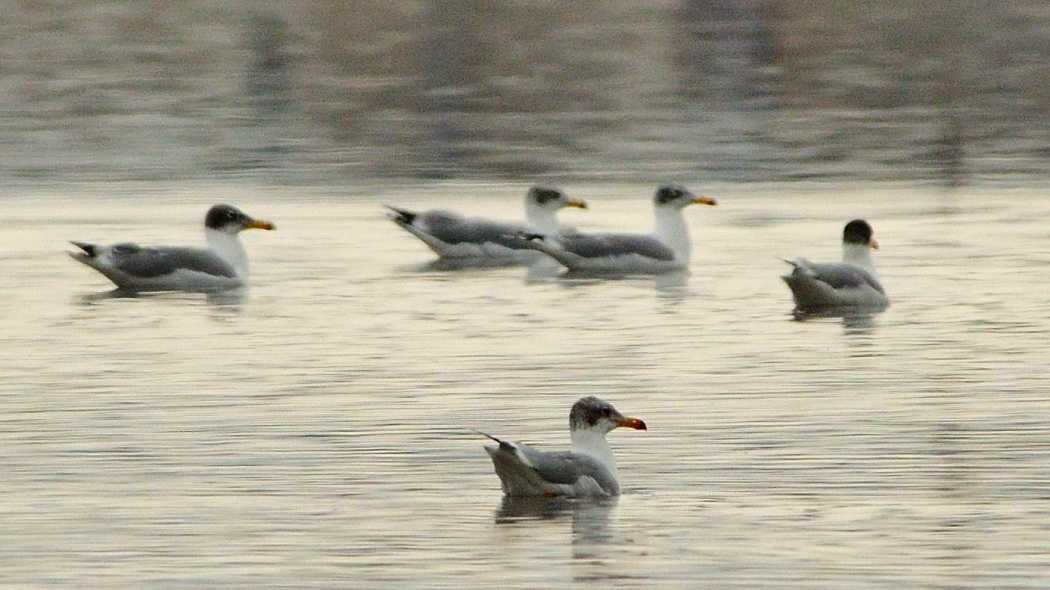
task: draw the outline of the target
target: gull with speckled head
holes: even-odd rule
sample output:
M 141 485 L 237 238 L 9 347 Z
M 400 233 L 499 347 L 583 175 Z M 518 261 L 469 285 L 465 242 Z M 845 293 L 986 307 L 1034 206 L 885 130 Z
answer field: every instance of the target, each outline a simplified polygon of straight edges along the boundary
M 586 201 L 568 197 L 562 189 L 553 186 L 535 185 L 527 192 L 525 200 L 526 223 L 492 221 L 481 218 L 470 218 L 451 211 L 437 209 L 418 212 L 386 205 L 391 212 L 389 216 L 392 221 L 422 241 L 442 259 L 486 259 L 528 261 L 535 259 L 538 255 L 528 248 L 522 233 L 540 233 L 558 235 L 564 230 L 557 218 L 557 212 L 566 207 L 587 209 Z
M 572 271 L 593 271 L 597 272 L 655 274 L 682 270 L 688 267 L 691 253 L 691 245 L 688 227 L 681 211 L 690 204 L 717 205 L 715 199 L 696 195 L 687 188 L 678 184 L 667 184 L 658 188 L 653 198 L 655 225 L 649 234 L 571 232 L 558 235 L 530 235 L 529 246 L 545 253 Z
M 803 258 L 785 261 L 794 267 L 792 272 L 781 277 L 791 289 L 797 312 L 814 312 L 837 310 L 880 310 L 889 306 L 889 299 L 875 272 L 872 250 L 878 249 L 878 242 L 874 239 L 872 226 L 864 219 L 854 219 L 846 225 L 843 232 L 843 263 L 813 263 Z
M 606 438 L 607 433 L 619 427 L 646 430 L 646 425 L 642 420 L 624 416 L 610 404 L 596 397 L 583 397 L 572 406 L 569 418 L 571 450 L 559 452 L 542 452 L 520 442 L 508 442 L 481 432 L 499 444 L 485 447 L 492 460 L 504 493 L 509 496 L 542 497 L 562 496 L 575 497 L 614 496 L 621 493 L 616 466 Z
M 156 247 L 143 247 L 131 242 L 109 245 L 99 245 L 75 241 L 71 243 L 80 248 L 82 252 L 69 252 L 74 259 L 102 273 L 122 290 L 135 292 L 166 291 L 216 292 L 242 287 L 248 275 L 248 257 L 237 235 L 245 229 L 274 230 L 272 222 L 254 219 L 231 205 L 219 204 L 210 208 L 205 217 L 206 248 L 160 246 Z

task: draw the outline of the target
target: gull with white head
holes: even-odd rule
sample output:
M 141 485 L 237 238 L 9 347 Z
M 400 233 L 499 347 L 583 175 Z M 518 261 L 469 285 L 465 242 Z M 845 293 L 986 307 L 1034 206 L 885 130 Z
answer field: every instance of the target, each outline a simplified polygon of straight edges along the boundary
M 545 253 L 569 269 L 575 271 L 655 274 L 686 269 L 692 252 L 688 228 L 681 210 L 692 204 L 717 205 L 714 199 L 696 195 L 684 186 L 677 184 L 667 184 L 658 188 L 653 198 L 655 225 L 649 234 L 613 233 L 589 233 L 577 232 L 548 235 L 541 234 L 528 236 L 530 247 Z
M 846 225 L 843 232 L 843 263 L 813 263 L 803 258 L 785 261 L 793 266 L 792 272 L 782 277 L 791 290 L 797 311 L 803 312 L 839 310 L 880 310 L 889 306 L 889 299 L 875 272 L 872 250 L 878 249 L 878 242 L 874 239 L 872 226 L 864 219 L 854 219 Z
M 205 217 L 206 248 L 160 246 L 156 247 L 143 247 L 131 242 L 108 245 L 99 245 L 73 241 L 82 252 L 69 252 L 74 259 L 102 273 L 122 290 L 139 292 L 172 290 L 202 292 L 214 292 L 232 289 L 243 285 L 248 275 L 248 257 L 237 235 L 245 229 L 276 229 L 271 222 L 254 219 L 233 206 L 220 204 L 211 207 Z
M 619 495 L 620 489 L 616 466 L 606 438 L 607 433 L 619 427 L 646 430 L 646 425 L 642 420 L 624 416 L 610 404 L 596 397 L 583 397 L 573 405 L 569 417 L 571 450 L 559 452 L 542 452 L 520 442 L 508 442 L 481 432 L 499 444 L 485 447 L 492 460 L 504 493 L 509 496 L 559 496 L 578 497 Z
M 560 234 L 563 229 L 556 216 L 559 210 L 566 207 L 587 209 L 586 201 L 568 197 L 562 189 L 550 186 L 537 185 L 530 188 L 525 199 L 526 223 L 498 222 L 480 218 L 471 218 L 446 210 L 431 210 L 416 212 L 387 205 L 392 212 L 389 216 L 392 221 L 421 240 L 439 256 L 448 259 L 496 259 L 526 261 L 534 259 L 538 256 L 527 248 L 526 241 L 520 236 L 524 233 Z

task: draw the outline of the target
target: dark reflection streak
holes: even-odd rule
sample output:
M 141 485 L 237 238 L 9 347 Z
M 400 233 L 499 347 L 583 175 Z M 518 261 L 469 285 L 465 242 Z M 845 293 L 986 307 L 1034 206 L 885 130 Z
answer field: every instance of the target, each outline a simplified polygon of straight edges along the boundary
M 931 442 L 933 459 L 938 464 L 934 472 L 940 475 L 940 485 L 932 485 L 930 490 L 943 495 L 945 504 L 966 506 L 980 503 L 980 499 L 971 497 L 974 493 L 971 477 L 973 467 L 966 464 L 966 455 L 975 451 L 966 444 L 973 439 L 956 422 L 939 424 Z M 973 587 L 965 581 L 977 571 L 973 567 L 980 563 L 974 541 L 985 535 L 973 526 L 978 522 L 976 515 L 957 515 L 942 517 L 935 525 L 934 533 L 938 538 L 937 544 L 941 547 L 942 559 L 938 560 L 948 569 L 944 588 L 959 589 Z
M 609 514 L 617 503 L 617 498 L 589 498 L 577 499 L 561 497 L 518 497 L 504 496 L 499 507 L 495 513 L 495 524 L 510 524 L 531 520 L 556 520 L 569 515 L 572 517 L 573 545 L 601 543 L 610 540 L 607 533 Z
M 79 296 L 78 303 L 83 306 L 90 306 L 110 300 L 153 299 L 171 299 L 171 295 L 187 295 L 195 298 L 196 295 L 203 295 L 208 306 L 214 311 L 226 314 L 233 313 L 240 313 L 247 294 L 247 289 L 236 289 L 212 293 L 190 293 L 170 291 L 162 291 L 145 293 L 125 290 L 117 288 L 107 291 L 86 294 Z
M 507 524 L 529 519 L 554 519 L 572 512 L 574 500 L 562 497 L 547 498 L 543 497 L 520 497 L 504 496 L 495 514 L 495 523 L 500 524 Z
M 609 521 L 610 513 L 617 503 L 617 497 L 609 498 L 582 500 L 578 501 L 572 513 L 573 519 L 573 535 L 574 557 L 584 557 L 575 550 L 587 546 L 608 544 L 616 539 L 609 529 Z
M 446 272 L 492 268 L 506 268 L 526 266 L 527 261 L 495 258 L 460 258 L 452 259 L 440 258 L 418 265 L 412 265 L 401 268 L 405 271 L 417 273 Z
M 595 271 L 564 270 L 559 267 L 552 267 L 540 264 L 529 266 L 526 281 L 531 283 L 544 282 L 557 283 L 566 287 L 577 287 L 585 285 L 591 285 L 604 284 L 615 281 L 651 281 L 658 292 L 674 296 L 679 296 L 685 293 L 689 275 L 689 271 L 675 271 L 653 275 Z
M 829 310 L 811 311 L 801 310 L 796 308 L 792 313 L 793 318 L 798 322 L 804 322 L 823 319 L 842 319 L 845 334 L 866 334 L 872 332 L 877 325 L 874 317 L 884 310 Z
M 598 547 L 619 543 L 621 538 L 609 529 L 610 513 L 617 504 L 617 497 L 574 499 L 561 497 L 547 498 L 522 498 L 505 496 L 495 514 L 495 523 L 501 525 L 510 525 L 527 521 L 548 520 L 557 520 L 570 515 L 572 519 L 572 555 L 574 560 L 581 560 L 582 565 L 592 565 L 604 558 Z M 590 580 L 595 579 L 594 571 L 576 578 Z M 600 578 L 608 577 L 603 574 Z
M 207 294 L 206 301 L 210 309 L 220 315 L 232 315 L 241 313 L 243 310 L 242 305 L 247 297 L 247 289 L 242 289 L 233 290 Z
M 118 288 L 107 291 L 86 294 L 79 297 L 79 303 L 82 305 L 91 305 L 103 301 L 113 299 L 129 299 L 141 297 L 141 294 L 135 292 L 122 290 Z

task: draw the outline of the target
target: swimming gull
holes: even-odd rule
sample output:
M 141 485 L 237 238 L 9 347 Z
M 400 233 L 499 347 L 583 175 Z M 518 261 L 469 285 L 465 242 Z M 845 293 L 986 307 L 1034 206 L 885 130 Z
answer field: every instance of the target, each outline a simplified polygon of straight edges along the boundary
M 845 227 L 843 234 L 843 263 L 813 263 L 803 258 L 785 261 L 794 267 L 791 273 L 782 277 L 791 290 L 797 311 L 822 311 L 836 309 L 854 309 L 877 310 L 889 306 L 889 299 L 876 274 L 871 251 L 878 248 L 878 242 L 874 239 L 872 226 L 862 218 L 850 221 Z
M 480 218 L 471 218 L 446 210 L 428 210 L 419 213 L 387 205 L 392 212 L 389 216 L 397 224 L 421 240 L 442 258 L 487 258 L 521 260 L 535 259 L 537 255 L 527 247 L 523 233 L 532 232 L 558 235 L 563 229 L 556 216 L 557 211 L 565 207 L 587 208 L 586 201 L 568 197 L 563 190 L 555 187 L 538 185 L 530 188 L 525 199 L 526 223 L 498 222 Z
M 73 241 L 83 252 L 69 252 L 73 258 L 97 270 L 124 291 L 162 291 L 173 290 L 207 292 L 226 290 L 242 286 L 248 274 L 247 255 L 238 237 L 238 233 L 246 229 L 276 229 L 271 222 L 254 219 L 231 205 L 218 204 L 209 209 L 204 222 L 207 248 L 178 247 L 143 247 L 133 243 L 120 243 L 106 246 Z
M 646 431 L 646 425 L 642 420 L 623 416 L 609 403 L 592 396 L 581 398 L 572 407 L 569 418 L 571 450 L 560 452 L 542 452 L 519 442 L 508 442 L 481 432 L 499 444 L 485 447 L 492 460 L 504 493 L 509 496 L 613 496 L 621 493 L 611 449 L 605 438 L 606 433 L 620 426 Z
M 655 226 L 649 234 L 564 232 L 558 235 L 530 235 L 529 246 L 551 256 L 570 270 L 633 273 L 661 273 L 684 269 L 688 266 L 691 250 L 688 227 L 680 210 L 691 204 L 717 205 L 714 199 L 696 195 L 684 186 L 677 184 L 668 184 L 658 188 L 653 198 Z

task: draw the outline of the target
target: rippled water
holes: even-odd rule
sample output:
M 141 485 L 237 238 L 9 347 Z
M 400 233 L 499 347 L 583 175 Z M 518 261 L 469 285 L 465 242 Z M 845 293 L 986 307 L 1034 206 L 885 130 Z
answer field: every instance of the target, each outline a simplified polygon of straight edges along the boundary
M 1039 190 L 984 188 L 948 195 L 924 187 L 693 186 L 721 201 L 719 207 L 687 209 L 695 250 L 689 277 L 569 280 L 516 268 L 442 270 L 424 246 L 383 218 L 381 202 L 519 217 L 525 186 L 439 185 L 400 190 L 349 191 L 237 186 L 126 187 L 24 191 L 5 197 L 0 236 L 2 263 L 0 457 L 0 586 L 139 588 L 387 587 L 1040 588 L 1050 585 L 1050 402 L 1046 380 L 1050 323 L 1050 203 Z M 106 279 L 66 257 L 66 240 L 198 243 L 205 208 L 223 200 L 276 223 L 279 231 L 244 234 L 255 274 L 244 298 L 215 299 L 189 293 L 111 298 Z M 625 495 L 606 502 L 505 502 L 476 428 L 550 448 L 567 446 L 567 411 L 574 399 L 593 393 L 648 423 L 650 431 L 611 434 Z M 793 320 L 780 257 L 838 258 L 841 226 L 856 215 L 871 219 L 882 247 L 876 260 L 893 304 L 885 313 L 866 320 Z M 581 229 L 648 228 L 650 186 L 568 186 L 593 207 L 562 216 Z

